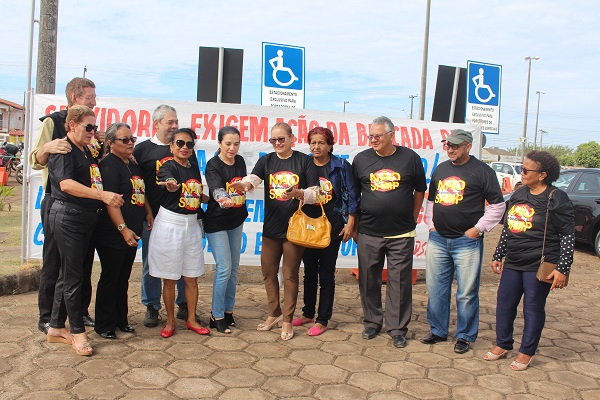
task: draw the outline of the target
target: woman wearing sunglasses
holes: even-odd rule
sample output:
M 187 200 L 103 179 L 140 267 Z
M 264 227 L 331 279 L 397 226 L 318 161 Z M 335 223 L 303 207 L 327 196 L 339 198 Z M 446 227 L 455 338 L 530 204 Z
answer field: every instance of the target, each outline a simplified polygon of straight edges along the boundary
M 116 327 L 122 332 L 134 333 L 135 329 L 128 323 L 128 283 L 136 253 L 144 219 L 151 210 L 145 201 L 145 185 L 139 167 L 130 160 L 137 137 L 133 136 L 130 127 L 123 123 L 114 123 L 106 130 L 105 143 L 109 154 L 100 162 L 100 171 L 102 175 L 104 189 L 120 194 L 125 202 L 121 207 L 108 207 L 101 217 L 95 231 L 95 243 L 102 267 L 100 278 L 97 288 L 95 311 L 95 331 L 102 337 L 108 339 L 116 339 Z
M 167 321 L 160 333 L 162 337 L 167 338 L 173 336 L 175 329 L 175 315 L 174 311 L 176 282 L 183 276 L 188 310 L 187 328 L 201 335 L 207 335 L 211 331 L 199 325 L 195 318 L 198 295 L 197 278 L 204 274 L 205 267 L 202 246 L 203 237 L 202 220 L 204 214 L 200 203 L 208 203 L 208 196 L 203 193 L 203 186 L 198 164 L 190 159 L 194 151 L 196 132 L 187 128 L 175 130 L 170 147 L 173 158 L 164 162 L 157 173 L 158 183 L 167 191 L 154 222 L 149 242 L 148 262 L 150 275 L 163 279 L 163 299 L 167 313 Z
M 48 338 L 48 342 L 61 342 L 71 344 L 78 355 L 89 356 L 94 352 L 88 341 L 83 321 L 82 290 L 86 260 L 90 247 L 94 228 L 105 205 L 118 208 L 123 204 L 123 200 L 119 194 L 104 189 L 97 161 L 87 147 L 97 129 L 95 113 L 86 106 L 69 107 L 65 125 L 67 132 L 66 140 L 71 147 L 71 151 L 65 154 L 51 154 L 48 159 L 49 179 L 51 186 L 51 195 L 54 200 L 49 215 L 49 227 L 55 237 L 61 261 L 61 268 L 56 287 Z M 70 333 L 64 328 L 67 314 L 69 319 Z
M 286 341 L 293 337 L 292 321 L 296 306 L 299 283 L 299 267 L 304 249 L 286 240 L 289 217 L 297 210 L 300 200 L 307 204 L 317 203 L 316 193 L 319 183 L 318 173 L 310 157 L 291 148 L 295 138 L 288 123 L 280 122 L 273 126 L 269 140 L 275 151 L 259 158 L 251 174 L 243 178 L 241 182 L 232 184 L 235 190 L 249 191 L 257 187 L 264 181 L 264 190 L 265 212 L 262 241 L 261 264 L 269 308 L 268 318 L 262 323 L 258 325 L 257 330 L 264 331 L 270 330 L 275 324 L 282 324 L 281 338 Z M 284 282 L 284 304 L 283 311 L 280 304 L 278 272 L 282 255 L 283 259 L 282 267 Z
M 566 193 L 551 184 L 558 179 L 560 172 L 560 164 L 554 156 L 544 151 L 532 151 L 525 157 L 521 170 L 522 182 L 523 186 L 515 191 L 507 203 L 504 227 L 491 264 L 494 273 L 502 274 L 498 290 L 496 314 L 496 345 L 484 356 L 484 360 L 493 361 L 506 357 L 513 348 L 514 321 L 516 317 L 518 306 L 523 296 L 523 333 L 518 354 L 510 366 L 511 370 L 522 371 L 528 367 L 539 343 L 545 322 L 545 303 L 550 290 L 565 287 L 573 259 L 575 237 L 574 232 L 575 226 L 573 205 Z M 548 262 L 557 264 L 556 270 L 544 278 L 553 281 L 549 284 L 538 280 L 536 275 L 542 257 Z
M 216 263 L 216 270 L 213 286 L 210 327 L 227 334 L 231 333 L 229 326 L 235 326 L 235 321 L 233 317 L 243 228 L 243 223 L 247 216 L 246 199 L 245 193 L 233 189 L 231 184 L 240 180 L 247 174 L 245 161 L 238 153 L 240 142 L 240 131 L 234 127 L 227 126 L 220 129 L 218 133 L 219 150 L 216 156 L 209 160 L 206 166 L 206 179 L 209 189 L 209 200 L 204 222 L 207 240 Z

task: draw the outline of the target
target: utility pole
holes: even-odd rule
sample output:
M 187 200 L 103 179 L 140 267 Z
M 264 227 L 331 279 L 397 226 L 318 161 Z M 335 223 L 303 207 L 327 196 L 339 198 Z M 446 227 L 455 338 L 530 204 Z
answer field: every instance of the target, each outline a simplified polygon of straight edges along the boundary
M 427 71 L 428 53 L 429 32 L 431 0 L 427 0 L 426 9 L 426 16 L 424 38 L 422 66 L 421 84 L 420 91 L 420 99 L 419 120 L 424 120 L 426 90 Z
M 49 94 L 55 94 L 56 80 L 56 65 L 57 43 L 58 9 L 59 0 L 41 0 L 40 7 L 40 23 L 38 47 L 38 65 L 36 83 L 36 93 Z
M 83 78 L 87 77 L 86 76 L 87 70 L 87 66 L 84 66 L 83 73 Z
M 529 102 L 530 78 L 531 74 L 531 60 L 539 60 L 540 56 L 527 56 L 524 61 L 528 61 L 528 72 L 527 79 L 526 98 L 524 118 L 523 134 L 521 144 L 522 147 L 521 162 L 523 162 L 525 155 L 526 138 L 527 126 L 528 108 Z
M 418 95 L 409 95 L 410 101 L 411 101 L 410 106 L 410 118 L 412 121 L 413 117 L 413 102 L 414 98 L 418 97 Z
M 543 150 L 543 135 L 547 134 L 547 131 L 546 131 L 542 129 L 539 130 L 540 136 L 540 150 Z
M 344 101 L 343 104 L 343 112 L 345 113 L 346 108 L 346 104 L 349 104 L 349 101 Z
M 537 142 L 538 124 L 539 116 L 540 100 L 541 94 L 545 94 L 545 92 L 541 91 L 535 91 L 538 96 L 537 107 L 536 116 L 536 120 L 534 134 L 534 150 L 537 150 Z

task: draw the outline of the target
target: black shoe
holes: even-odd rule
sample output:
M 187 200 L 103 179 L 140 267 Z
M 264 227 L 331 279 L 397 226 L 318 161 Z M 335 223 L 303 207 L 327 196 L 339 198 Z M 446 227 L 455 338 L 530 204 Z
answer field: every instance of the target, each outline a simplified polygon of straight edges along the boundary
M 215 319 L 211 312 L 210 322 L 209 324 L 210 328 L 216 328 L 218 332 L 228 334 L 232 333 L 228 326 L 225 319 Z
M 116 339 L 117 337 L 115 332 L 113 331 L 108 331 L 100 333 L 99 334 L 100 336 L 105 339 Z
M 436 335 L 431 332 L 429 332 L 426 336 L 420 339 L 421 342 L 425 344 L 435 344 L 439 342 L 443 342 L 447 341 L 447 337 L 441 337 Z
M 158 310 L 151 306 L 148 306 L 146 311 L 145 318 L 143 323 L 145 327 L 155 327 L 158 325 L 159 315 Z
M 375 328 L 371 327 L 366 327 L 363 332 L 362 334 L 362 338 L 366 340 L 369 340 L 374 338 L 379 332 L 380 331 Z
M 392 337 L 393 341 L 393 346 L 397 348 L 402 348 L 406 347 L 407 343 L 407 342 L 406 338 L 402 335 L 396 335 Z
M 122 326 L 118 328 L 121 331 L 127 333 L 135 333 L 135 328 L 131 325 L 127 324 L 127 325 Z
M 183 320 L 187 321 L 188 317 L 188 312 L 187 303 L 183 303 L 178 305 L 178 310 L 176 316 L 177 319 Z
M 460 354 L 466 353 L 469 349 L 469 342 L 463 339 L 457 339 L 457 340 L 454 347 L 454 352 Z
M 88 314 L 83 316 L 83 324 L 86 326 L 90 327 L 94 327 L 95 326 L 95 322 L 93 318 Z
M 42 321 L 38 322 L 38 329 L 43 333 L 47 335 L 48 331 L 50 327 L 49 322 L 40 322 Z
M 230 326 L 236 326 L 235 319 L 234 321 L 233 313 L 229 313 L 225 312 L 224 314 L 224 318 L 227 325 Z

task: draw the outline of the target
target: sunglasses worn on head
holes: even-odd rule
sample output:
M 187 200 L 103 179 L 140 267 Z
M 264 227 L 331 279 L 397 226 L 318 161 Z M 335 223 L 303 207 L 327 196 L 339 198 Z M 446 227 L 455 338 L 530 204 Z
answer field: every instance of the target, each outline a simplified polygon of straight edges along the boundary
M 285 135 L 284 137 L 280 137 L 274 138 L 273 137 L 269 139 L 269 142 L 274 145 L 275 143 L 279 143 L 281 144 L 285 142 L 286 138 Z
M 126 138 L 116 138 L 113 140 L 118 140 L 122 142 L 122 143 L 126 145 L 130 142 L 135 143 L 137 141 L 137 137 L 128 137 Z
M 94 131 L 92 132 L 96 133 L 98 129 L 98 126 L 97 125 L 89 124 L 85 124 L 77 123 L 80 125 L 85 127 L 85 129 L 88 133 Z
M 193 149 L 195 144 L 193 141 L 186 141 L 179 139 L 174 142 L 175 144 L 178 148 L 183 148 L 184 144 L 188 149 Z
M 521 167 L 521 171 L 523 175 L 526 175 L 530 172 L 536 172 L 540 173 L 544 171 L 542 171 L 536 170 L 524 168 L 525 167 Z

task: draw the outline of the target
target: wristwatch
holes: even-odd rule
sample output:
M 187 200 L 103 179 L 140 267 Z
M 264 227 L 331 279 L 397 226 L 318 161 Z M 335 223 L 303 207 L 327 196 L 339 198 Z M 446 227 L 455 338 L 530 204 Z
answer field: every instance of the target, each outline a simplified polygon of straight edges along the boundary
M 117 227 L 118 231 L 120 232 L 126 228 L 128 226 L 124 223 L 120 224 Z
M 481 229 L 476 226 L 474 226 L 475 228 L 478 232 L 478 237 L 481 237 L 484 233 Z

